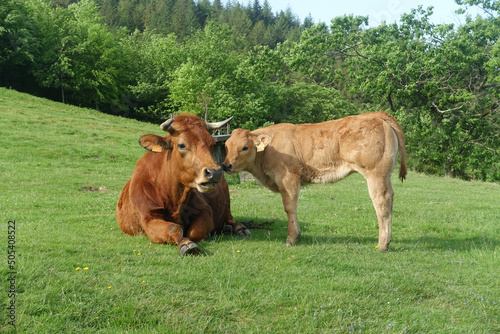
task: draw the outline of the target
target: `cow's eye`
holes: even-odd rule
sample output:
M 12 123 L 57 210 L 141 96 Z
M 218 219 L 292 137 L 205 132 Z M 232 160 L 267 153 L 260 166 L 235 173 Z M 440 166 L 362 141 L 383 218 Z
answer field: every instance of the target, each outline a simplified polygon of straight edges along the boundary
M 183 151 L 187 149 L 186 145 L 181 143 L 180 143 L 177 145 L 179 150 Z
M 248 146 L 244 146 L 242 149 L 242 151 L 247 151 L 248 150 Z

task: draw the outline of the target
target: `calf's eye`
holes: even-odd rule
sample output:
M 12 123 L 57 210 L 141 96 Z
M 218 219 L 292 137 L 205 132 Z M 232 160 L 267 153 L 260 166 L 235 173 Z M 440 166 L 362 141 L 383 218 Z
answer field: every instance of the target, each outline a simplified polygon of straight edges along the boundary
M 183 150 L 182 151 L 187 149 L 186 145 L 181 143 L 180 143 L 177 145 L 179 150 Z
M 248 150 L 248 146 L 244 146 L 242 149 L 242 151 L 247 151 Z

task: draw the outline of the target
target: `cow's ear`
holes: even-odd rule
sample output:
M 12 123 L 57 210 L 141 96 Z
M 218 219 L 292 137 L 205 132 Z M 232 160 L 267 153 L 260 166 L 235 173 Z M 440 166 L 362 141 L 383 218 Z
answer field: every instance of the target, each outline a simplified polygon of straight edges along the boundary
M 265 135 L 259 135 L 258 138 L 256 146 L 257 148 L 257 152 L 261 152 L 264 151 L 268 144 L 269 144 L 271 140 L 269 136 Z
M 171 149 L 172 147 L 169 139 L 166 139 L 169 137 L 163 137 L 155 135 L 149 134 L 151 135 L 146 135 L 142 136 L 139 140 L 139 143 L 141 146 L 149 151 L 156 152 L 160 152 Z

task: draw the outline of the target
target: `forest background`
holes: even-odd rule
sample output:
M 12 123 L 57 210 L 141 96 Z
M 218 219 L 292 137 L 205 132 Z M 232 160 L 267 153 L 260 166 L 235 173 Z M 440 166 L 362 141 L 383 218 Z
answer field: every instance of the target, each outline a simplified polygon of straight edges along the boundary
M 0 85 L 57 101 L 97 109 L 103 112 L 158 123 L 173 113 L 189 111 L 209 120 L 218 120 L 233 116 L 232 126 L 252 129 L 280 122 L 319 122 L 369 111 L 385 110 L 396 117 L 405 131 L 410 168 L 417 171 L 463 178 L 500 182 L 500 17 L 500 2 L 491 0 L 455 0 L 465 14 L 471 6 L 482 8 L 483 15 L 469 17 L 460 25 L 431 23 L 432 9 L 419 7 L 402 16 L 398 22 L 369 28 L 368 17 L 348 15 L 332 18 L 331 23 L 315 23 L 311 16 L 301 22 L 291 9 L 274 13 L 268 2 L 252 1 L 246 6 L 237 3 L 205 0 L 0 0 Z

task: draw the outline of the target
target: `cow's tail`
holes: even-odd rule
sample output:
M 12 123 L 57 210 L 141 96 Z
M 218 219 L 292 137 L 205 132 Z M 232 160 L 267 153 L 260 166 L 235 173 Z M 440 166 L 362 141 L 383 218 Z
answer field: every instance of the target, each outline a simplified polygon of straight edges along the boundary
M 388 114 L 383 111 L 383 118 L 391 127 L 395 133 L 397 137 L 398 141 L 398 148 L 400 155 L 400 164 L 399 177 L 403 183 L 406 178 L 407 173 L 406 158 L 405 137 L 402 129 L 395 118 Z

